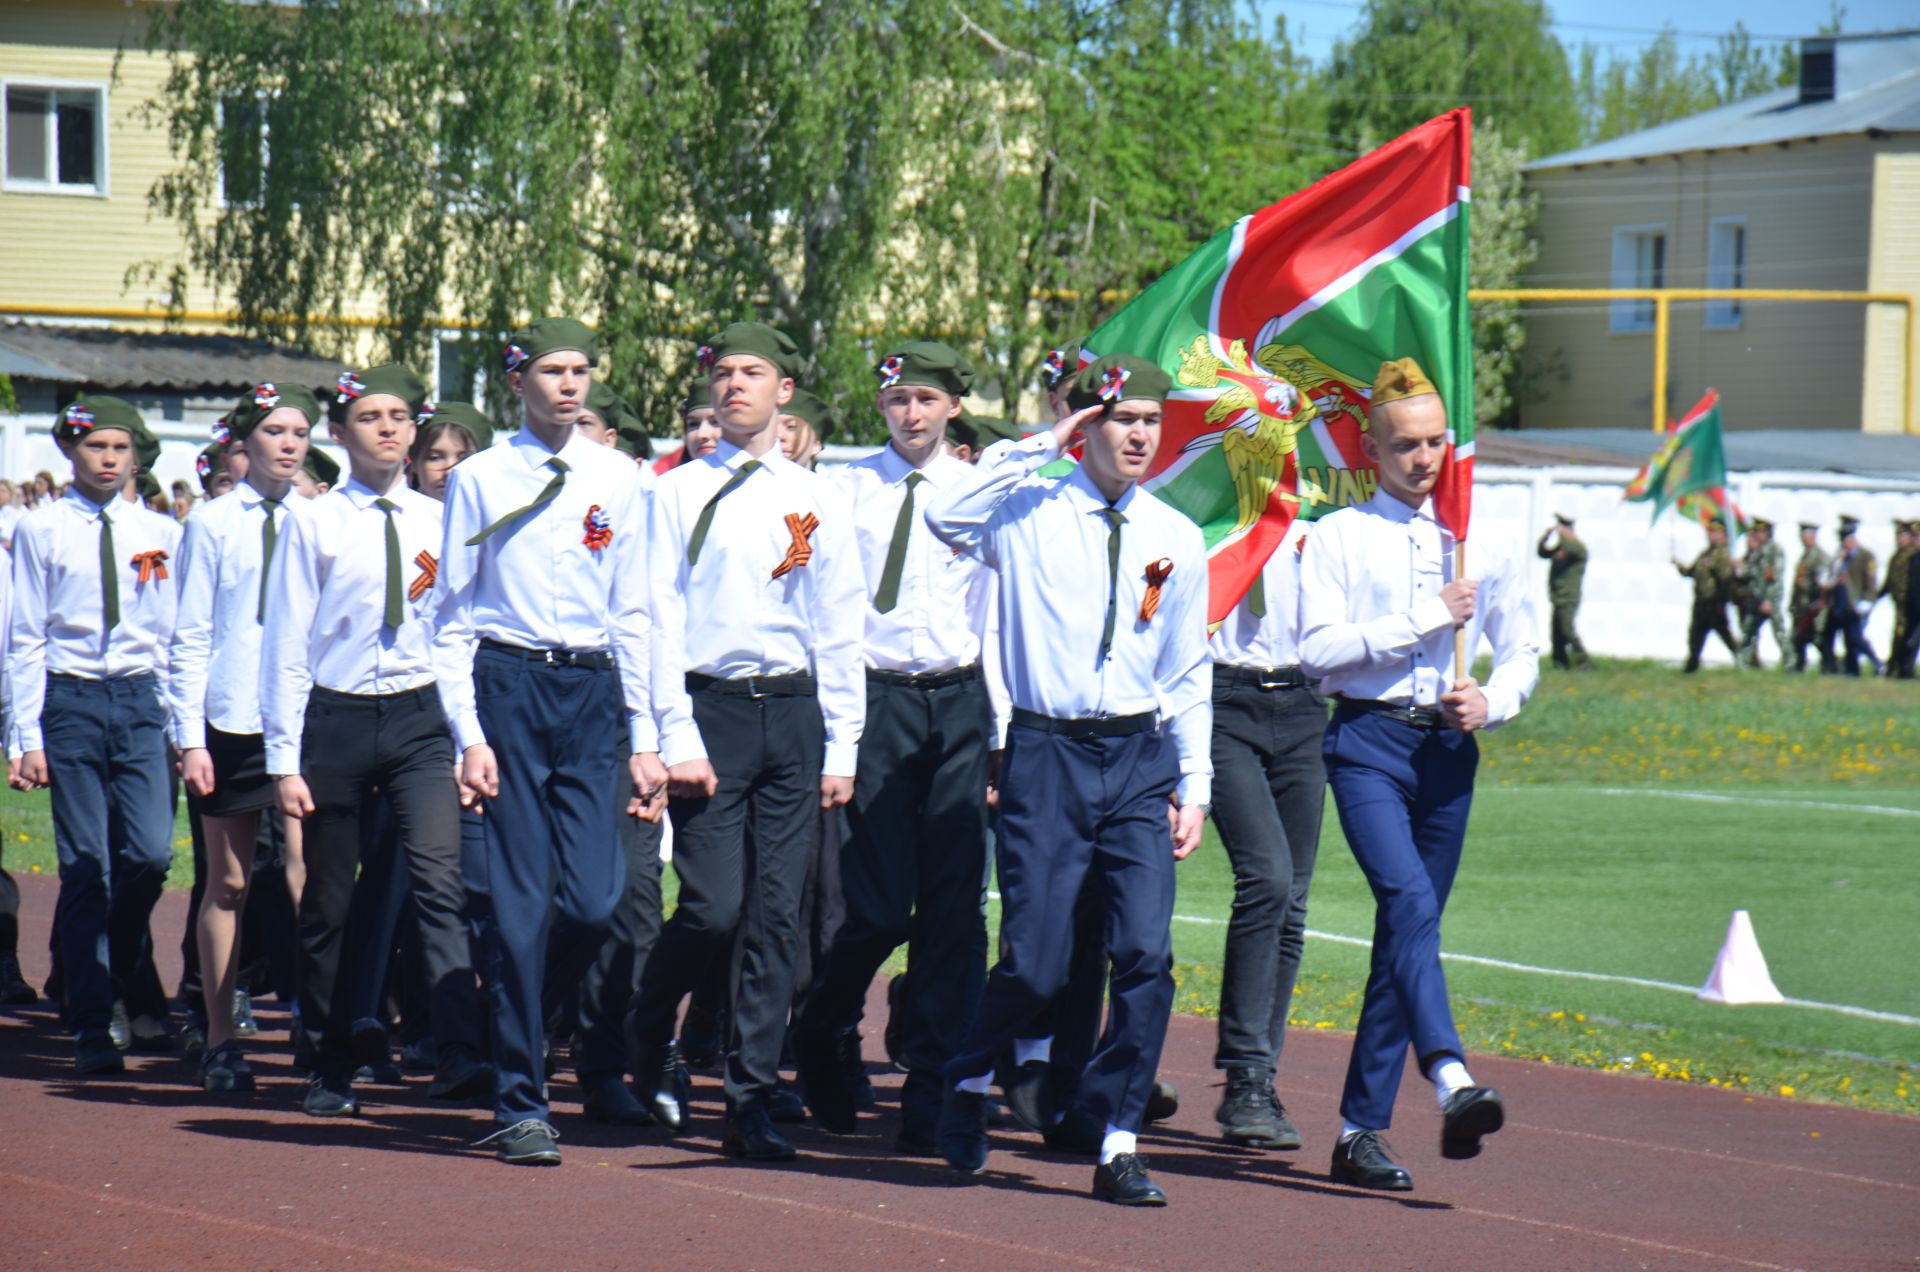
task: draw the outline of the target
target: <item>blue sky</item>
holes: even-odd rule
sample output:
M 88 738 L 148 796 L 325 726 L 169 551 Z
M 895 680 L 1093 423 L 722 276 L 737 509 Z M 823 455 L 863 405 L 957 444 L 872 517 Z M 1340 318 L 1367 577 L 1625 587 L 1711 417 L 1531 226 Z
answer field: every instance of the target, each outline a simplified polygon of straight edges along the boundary
M 1655 38 L 1662 26 L 1671 22 L 1679 33 L 1683 52 L 1710 47 L 1715 36 L 1742 20 L 1756 36 L 1788 37 L 1813 33 L 1827 19 L 1830 9 L 1824 0 L 1690 0 L 1676 18 L 1673 0 L 1548 0 L 1559 37 L 1570 46 L 1586 41 L 1628 57 Z M 1299 49 L 1316 60 L 1324 59 L 1337 39 L 1349 33 L 1363 7 L 1362 0 L 1255 0 L 1255 7 L 1265 16 L 1284 14 Z M 1920 11 L 1911 0 L 1849 0 L 1843 6 L 1842 30 L 1852 32 L 1920 27 Z

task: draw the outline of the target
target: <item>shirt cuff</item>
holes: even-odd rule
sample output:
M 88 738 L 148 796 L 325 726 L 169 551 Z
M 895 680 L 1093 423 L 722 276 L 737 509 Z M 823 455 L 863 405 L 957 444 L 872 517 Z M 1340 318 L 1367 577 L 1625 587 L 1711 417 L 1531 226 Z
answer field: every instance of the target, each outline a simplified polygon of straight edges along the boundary
M 1413 625 L 1423 638 L 1443 628 L 1452 626 L 1453 618 L 1451 611 L 1442 598 L 1436 595 L 1425 598 L 1416 604 L 1410 614 Z
M 206 735 L 206 726 L 204 718 L 180 720 L 175 730 L 175 746 L 180 753 L 190 749 L 203 749 L 207 748 Z
M 1201 804 L 1211 804 L 1211 773 L 1188 773 L 1181 775 L 1176 791 L 1178 801 L 1183 807 Z
M 301 751 L 300 744 L 296 742 L 270 744 L 266 749 L 265 758 L 266 772 L 274 777 L 301 774 Z
M 682 763 L 707 759 L 708 754 L 696 724 L 663 731 L 660 737 L 660 755 L 662 763 L 669 767 Z
M 38 724 L 30 725 L 16 725 L 15 735 L 9 756 L 20 756 L 33 751 L 45 749 L 42 731 Z
M 851 741 L 844 742 L 834 741 L 826 744 L 822 768 L 822 776 L 852 778 L 856 777 L 858 743 Z
M 486 744 L 487 740 L 481 726 L 477 710 L 460 713 L 451 723 L 452 730 L 457 748 L 462 754 L 473 746 Z
M 660 749 L 659 731 L 650 714 L 642 713 L 630 713 L 629 719 L 632 753 L 657 753 Z
M 1497 728 L 1508 722 L 1518 713 L 1519 705 L 1514 694 L 1506 688 L 1484 685 L 1480 688 L 1487 703 L 1487 722 L 1485 728 L 1489 730 Z

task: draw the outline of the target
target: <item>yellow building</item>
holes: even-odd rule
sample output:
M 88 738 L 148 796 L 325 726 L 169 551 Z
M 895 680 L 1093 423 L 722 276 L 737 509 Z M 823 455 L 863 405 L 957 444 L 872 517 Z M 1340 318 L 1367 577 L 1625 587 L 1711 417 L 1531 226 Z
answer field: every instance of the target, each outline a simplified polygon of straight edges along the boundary
M 1541 205 L 1534 232 L 1542 250 L 1523 286 L 1547 288 L 1666 287 L 1920 292 L 1920 31 L 1803 41 L 1801 82 L 1762 96 L 1530 164 L 1525 179 Z M 1719 388 L 1729 429 L 1818 428 L 1888 433 L 1901 431 L 1911 335 L 1902 309 L 1889 305 L 1708 301 L 1672 305 L 1668 413 L 1684 411 L 1708 388 Z M 1525 427 L 1645 427 L 1651 412 L 1654 311 L 1651 301 L 1537 305 L 1528 310 L 1519 410 Z

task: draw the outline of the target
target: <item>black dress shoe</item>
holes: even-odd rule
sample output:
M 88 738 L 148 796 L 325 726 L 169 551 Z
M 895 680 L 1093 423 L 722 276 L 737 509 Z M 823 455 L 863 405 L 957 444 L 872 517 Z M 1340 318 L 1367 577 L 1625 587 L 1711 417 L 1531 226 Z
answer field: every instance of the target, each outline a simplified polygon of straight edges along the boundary
M 1154 1082 L 1143 1116 L 1143 1121 L 1148 1124 L 1156 1123 L 1168 1120 L 1177 1114 L 1179 1107 L 1179 1094 L 1177 1088 L 1168 1083 Z
M 604 1124 L 633 1127 L 653 1124 L 654 1118 L 645 1105 L 636 1098 L 618 1074 L 606 1074 L 583 1081 L 583 1111 L 593 1120 Z
M 936 1134 L 940 1153 L 952 1168 L 971 1174 L 984 1172 L 988 1155 L 988 1136 L 986 1122 L 986 1095 L 948 1085 Z
M 1104 1137 L 1104 1128 L 1096 1124 L 1091 1116 L 1083 1108 L 1069 1109 L 1043 1136 L 1046 1146 L 1052 1151 L 1077 1156 L 1098 1156 Z
M 30 1005 L 38 999 L 37 992 L 23 978 L 17 954 L 10 952 L 0 953 L 0 1005 L 11 1006 Z
M 351 1082 L 340 1075 L 310 1074 L 307 1090 L 303 1099 L 303 1110 L 308 1116 L 319 1117 L 355 1116 L 359 1114 L 360 1107 L 351 1087 Z
M 878 1103 L 875 1092 L 867 1073 L 861 1047 L 861 1038 L 856 1029 L 842 1032 L 837 1041 L 837 1053 L 846 1088 L 856 1109 L 870 1111 L 876 1108 Z
M 1167 1195 L 1148 1177 L 1146 1157 L 1136 1153 L 1118 1154 L 1111 1162 L 1096 1167 L 1091 1193 L 1099 1199 L 1126 1206 L 1160 1207 L 1168 1204 Z
M 1481 1153 L 1481 1138 L 1502 1129 L 1504 1121 L 1503 1103 L 1497 1091 L 1491 1088 L 1472 1086 L 1455 1090 L 1445 1101 L 1441 1145 L 1442 1157 L 1455 1160 L 1471 1159 Z
M 787 1161 L 797 1156 L 794 1146 L 774 1127 L 764 1103 L 755 1100 L 728 1115 L 723 1138 L 723 1147 L 731 1154 L 755 1161 Z
M 82 1076 L 102 1076 L 123 1073 L 125 1065 L 118 1049 L 109 1034 L 89 1034 L 78 1039 L 75 1045 L 75 1072 Z
M 1335 1181 L 1366 1188 L 1394 1191 L 1409 1191 L 1414 1187 L 1410 1175 L 1390 1158 L 1390 1148 L 1378 1131 L 1363 1131 L 1355 1135 L 1338 1141 L 1333 1150 L 1330 1174 Z
M 470 1054 L 455 1050 L 449 1052 L 438 1066 L 428 1093 L 432 1099 L 453 1102 L 465 1102 L 493 1096 L 496 1088 L 496 1076 L 492 1065 Z
M 1016 1122 L 1032 1133 L 1044 1134 L 1055 1121 L 1052 1097 L 1051 1067 L 1047 1061 L 1029 1060 L 1005 1075 L 1001 1091 L 1006 1107 Z
M 691 1086 L 690 1076 L 680 1058 L 677 1045 L 670 1042 L 664 1045 L 644 1046 L 635 1049 L 634 1092 L 658 1124 L 675 1136 L 685 1132 L 688 1123 Z
M 839 1047 L 834 1035 L 804 1028 L 795 1032 L 794 1043 L 799 1081 L 805 1094 L 806 1105 L 821 1128 L 829 1133 L 839 1135 L 851 1134 L 856 1128 L 857 1110 L 854 1093 L 849 1087 L 839 1057 Z

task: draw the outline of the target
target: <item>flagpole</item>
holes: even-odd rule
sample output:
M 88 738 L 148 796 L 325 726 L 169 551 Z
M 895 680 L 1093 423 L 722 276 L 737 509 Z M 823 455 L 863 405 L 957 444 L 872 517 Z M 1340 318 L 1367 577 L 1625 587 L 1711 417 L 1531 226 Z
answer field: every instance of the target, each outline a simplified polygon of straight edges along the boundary
M 1468 674 L 1467 628 L 1463 625 L 1454 630 L 1454 678 L 1456 686 L 1464 683 Z M 1466 545 L 1464 541 L 1456 541 L 1454 577 L 1456 581 L 1466 577 Z

